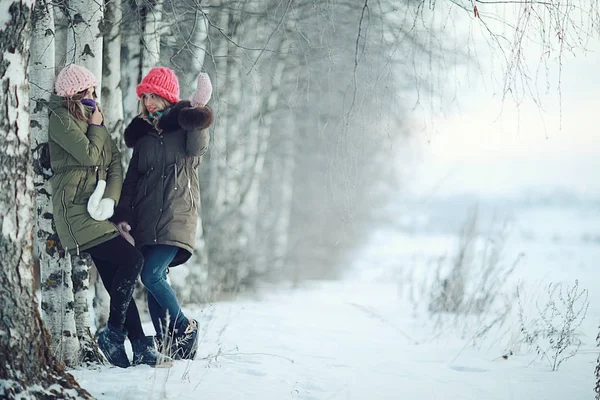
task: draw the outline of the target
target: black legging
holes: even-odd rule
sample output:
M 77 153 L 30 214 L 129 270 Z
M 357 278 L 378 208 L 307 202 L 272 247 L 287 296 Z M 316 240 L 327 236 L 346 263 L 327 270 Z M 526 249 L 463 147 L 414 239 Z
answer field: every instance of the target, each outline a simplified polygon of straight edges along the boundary
M 135 285 L 142 268 L 144 260 L 142 253 L 121 236 L 117 237 L 86 250 L 92 258 L 101 277 L 103 283 L 110 296 L 110 312 L 108 322 L 115 327 L 127 329 L 129 340 L 141 339 L 144 335 L 139 313 L 134 300 L 132 298 Z

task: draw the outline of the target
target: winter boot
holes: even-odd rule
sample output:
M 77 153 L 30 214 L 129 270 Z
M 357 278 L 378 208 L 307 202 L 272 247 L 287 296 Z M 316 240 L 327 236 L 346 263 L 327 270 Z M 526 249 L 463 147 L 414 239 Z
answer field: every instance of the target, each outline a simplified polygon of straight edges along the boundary
M 174 338 L 171 348 L 172 357 L 175 359 L 188 359 L 192 360 L 195 358 L 197 349 L 198 329 L 198 321 L 191 319 L 183 333 L 176 332 Z
M 169 357 L 158 352 L 155 348 L 153 338 L 152 336 L 145 336 L 143 338 L 131 341 L 133 353 L 133 365 L 147 364 L 153 367 L 166 368 L 173 366 L 173 360 Z
M 129 360 L 125 351 L 124 342 L 127 334 L 126 330 L 114 327 L 109 323 L 106 328 L 100 332 L 97 339 L 99 348 L 104 354 L 110 363 L 121 368 L 126 368 L 130 366 Z

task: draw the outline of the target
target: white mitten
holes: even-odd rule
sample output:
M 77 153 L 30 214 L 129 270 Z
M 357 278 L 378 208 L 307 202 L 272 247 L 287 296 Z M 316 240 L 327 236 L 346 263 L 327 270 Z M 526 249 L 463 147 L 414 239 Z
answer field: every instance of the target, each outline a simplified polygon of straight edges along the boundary
M 99 220 L 95 217 L 99 215 L 99 204 L 103 197 L 105 191 L 106 185 L 106 180 L 99 180 L 95 189 L 93 193 L 88 201 L 87 208 L 88 212 L 93 219 Z
M 113 216 L 116 203 L 115 200 L 108 198 L 103 198 L 100 202 L 98 208 L 98 214 L 96 219 L 93 215 L 92 217 L 97 220 L 102 221 L 106 220 Z

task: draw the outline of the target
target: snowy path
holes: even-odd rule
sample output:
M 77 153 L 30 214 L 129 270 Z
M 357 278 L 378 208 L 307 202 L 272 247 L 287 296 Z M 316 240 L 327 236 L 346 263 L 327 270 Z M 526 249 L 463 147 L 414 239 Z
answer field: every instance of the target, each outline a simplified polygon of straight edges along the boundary
M 593 351 L 583 351 L 563 365 L 558 372 L 550 372 L 548 366 L 537 362 L 529 366 L 533 356 L 502 358 L 499 352 L 464 348 L 465 342 L 449 334 L 436 339 L 413 318 L 407 305 L 399 300 L 396 285 L 347 282 L 321 282 L 300 290 L 265 295 L 260 299 L 215 304 L 202 310 L 191 310 L 187 313 L 197 318 L 204 330 L 198 357 L 194 362 L 179 361 L 172 369 L 153 369 L 145 366 L 126 369 L 109 368 L 73 371 L 76 379 L 98 399 L 252 399 L 271 400 L 294 399 L 504 399 L 592 399 L 593 373 L 596 355 Z M 589 348 L 594 344 L 584 343 L 584 347 Z

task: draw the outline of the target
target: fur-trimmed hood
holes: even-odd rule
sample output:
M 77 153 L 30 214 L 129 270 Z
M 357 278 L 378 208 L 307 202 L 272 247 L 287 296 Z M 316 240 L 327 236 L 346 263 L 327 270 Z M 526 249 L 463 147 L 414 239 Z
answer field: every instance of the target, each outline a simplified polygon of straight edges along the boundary
M 191 131 L 197 129 L 204 129 L 210 126 L 213 121 L 213 115 L 212 111 L 208 106 L 193 108 L 188 100 L 183 100 L 175 104 L 164 112 L 160 118 L 158 124 L 159 129 L 167 133 L 172 130 L 183 129 L 187 131 Z M 145 135 L 156 130 L 153 126 L 141 117 L 137 116 L 131 122 L 125 130 L 124 136 L 127 147 L 133 148 L 138 140 Z

